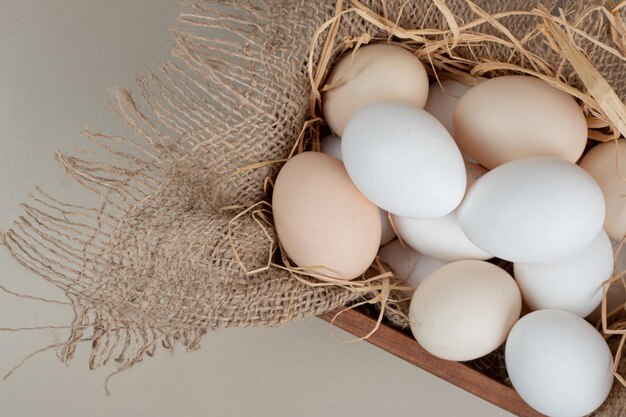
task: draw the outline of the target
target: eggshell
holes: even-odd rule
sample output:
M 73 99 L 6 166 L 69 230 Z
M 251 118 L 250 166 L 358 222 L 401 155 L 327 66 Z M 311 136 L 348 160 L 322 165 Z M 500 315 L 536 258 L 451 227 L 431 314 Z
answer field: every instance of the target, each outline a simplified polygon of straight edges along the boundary
M 470 88 L 470 87 L 453 80 L 443 80 L 430 84 L 428 98 L 424 110 L 437 118 L 448 131 L 454 139 L 455 136 L 453 121 L 454 110 L 458 101 Z M 468 154 L 462 151 L 463 159 L 476 164 L 476 160 Z
M 341 138 L 334 135 L 328 135 L 321 140 L 321 151 L 342 161 L 341 146 Z M 381 225 L 381 237 L 380 246 L 383 246 L 393 240 L 396 236 L 395 232 L 390 222 L 388 212 L 379 208 L 379 213 Z
M 459 100 L 471 87 L 465 85 L 453 80 L 444 80 L 430 84 L 428 98 L 424 110 L 428 112 L 440 121 L 450 134 L 454 137 L 454 133 L 453 116 L 456 105 Z
M 598 408 L 608 396 L 613 383 L 613 375 L 611 370 L 613 363 L 611 351 L 601 335 L 585 320 L 571 313 L 555 310 L 541 310 L 529 314 L 518 321 L 511 331 L 506 343 L 505 356 L 507 370 L 512 384 L 522 399 L 539 412 L 551 417 L 582 417 Z
M 447 261 L 454 261 L 466 259 L 473 259 L 484 260 L 494 257 L 479 248 L 470 241 L 459 226 L 456 210 L 445 216 L 433 219 L 412 219 L 394 216 L 393 221 L 402 239 L 411 247 L 429 256 Z
M 273 193 L 272 203 L 275 226 L 281 245 L 294 263 L 308 272 L 320 274 L 334 278 L 353 279 L 365 272 L 374 260 L 378 250 L 381 234 L 381 228 L 378 208 L 366 199 L 354 186 L 347 174 L 341 161 L 325 154 L 316 152 L 304 152 L 290 159 L 283 167 L 277 177 Z
M 626 182 L 622 179 L 626 174 L 626 139 L 618 139 L 617 144 L 613 141 L 599 144 L 593 147 L 582 159 L 580 166 L 593 176 L 598 183 L 603 193 L 606 204 L 606 217 L 604 227 L 611 238 L 616 240 L 621 241 L 626 231 L 626 201 L 623 197 L 626 193 Z
M 336 63 L 325 85 L 333 87 L 322 95 L 322 99 L 324 116 L 332 131 L 342 138 L 345 127 L 350 118 L 361 109 L 376 102 L 387 101 L 399 101 L 411 106 L 423 108 L 426 102 L 428 94 L 428 76 L 422 63 L 414 54 L 399 46 L 386 44 L 375 44 L 361 47 L 355 52 L 348 54 Z
M 538 264 L 514 263 L 514 274 L 521 291 L 523 300 L 531 310 L 552 309 L 567 311 L 582 317 L 589 315 L 600 303 L 602 299 L 601 285 L 607 279 L 611 277 L 613 270 L 613 251 L 609 238 L 603 229 L 590 244 L 572 253 L 565 258 L 553 263 L 542 263 Z
M 485 261 L 466 260 L 450 263 L 438 269 L 428 277 L 417 287 L 410 305 L 409 316 L 412 333 L 421 346 L 435 356 L 448 360 L 463 361 L 475 359 L 490 353 L 504 342 L 510 329 L 519 317 L 521 310 L 521 298 L 519 290 L 512 277 L 502 269 Z
M 454 116 L 454 128 L 459 146 L 487 168 L 492 169 L 502 164 L 519 158 L 538 155 L 558 157 L 575 163 L 584 151 L 587 139 L 587 127 L 585 115 L 573 97 L 551 86 L 538 78 L 527 76 L 512 75 L 492 78 L 477 85 L 464 94 L 456 105 Z
M 600 232 L 604 219 L 604 199 L 597 183 L 580 167 L 567 161 L 551 157 L 528 157 L 509 162 L 485 174 L 471 187 L 458 211 L 459 222 L 466 235 L 476 246 L 493 255 L 514 262 L 534 263 L 555 261 L 590 243 Z
M 607 314 L 608 314 L 618 308 L 623 310 L 626 302 L 626 290 L 623 284 L 619 281 L 613 283 L 608 287 L 606 296 L 607 300 Z M 596 309 L 586 317 L 586 320 L 593 324 L 599 323 L 602 318 L 602 302 L 596 308 Z
M 324 153 L 334 157 L 342 161 L 341 150 L 341 138 L 335 135 L 328 135 L 321 140 L 321 151 Z
M 464 164 L 459 149 L 443 126 L 432 116 L 421 109 L 394 102 L 384 102 L 371 105 L 358 112 L 349 122 L 342 138 L 342 154 L 347 171 L 358 189 L 376 205 L 396 215 L 412 218 L 430 218 L 443 216 L 451 212 L 460 202 L 465 192 L 466 176 Z
M 474 259 L 485 260 L 493 257 L 493 256 L 479 248 L 470 241 L 462 230 L 457 218 L 457 211 L 455 210 L 446 216 L 430 219 L 411 219 L 393 215 L 393 221 L 397 231 L 404 242 L 416 250 L 428 256 L 448 261 L 453 261 L 467 259 Z M 466 168 L 468 189 L 482 175 L 487 171 L 480 166 L 466 162 Z
M 626 302 L 626 289 L 623 283 L 619 280 L 610 284 L 606 290 L 607 306 L 607 313 L 619 308 L 623 309 Z M 626 271 L 626 247 L 624 247 L 620 250 L 620 241 L 611 240 L 611 244 L 613 249 L 615 262 L 614 273 L 621 273 Z M 594 324 L 598 323 L 601 319 L 602 315 L 601 314 L 602 303 L 590 314 L 585 319 Z
M 396 236 L 395 232 L 390 222 L 389 217 L 389 213 L 384 210 L 379 208 L 379 213 L 381 225 L 381 237 L 380 246 L 385 245 L 393 240 Z
M 399 240 L 395 240 L 380 249 L 378 254 L 381 260 L 390 266 L 397 278 L 402 281 L 415 288 L 426 278 L 433 272 L 447 263 L 447 262 L 427 256 L 418 252 L 407 246 L 404 248 Z

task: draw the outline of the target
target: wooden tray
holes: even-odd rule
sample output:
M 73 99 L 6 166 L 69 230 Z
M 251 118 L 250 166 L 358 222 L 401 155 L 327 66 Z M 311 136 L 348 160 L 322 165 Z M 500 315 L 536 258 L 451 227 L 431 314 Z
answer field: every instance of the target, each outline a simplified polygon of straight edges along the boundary
M 444 360 L 436 357 L 424 350 L 412 337 L 397 329 L 383 323 L 377 331 L 367 339 L 368 342 L 386 351 L 487 401 L 520 417 L 542 417 L 543 415 L 529 407 L 512 388 L 492 379 L 462 363 Z M 357 310 L 348 310 L 338 316 L 334 322 L 336 326 L 358 337 L 366 335 L 374 326 L 376 320 L 370 317 L 365 313 Z M 331 312 L 319 317 L 329 323 L 337 312 Z

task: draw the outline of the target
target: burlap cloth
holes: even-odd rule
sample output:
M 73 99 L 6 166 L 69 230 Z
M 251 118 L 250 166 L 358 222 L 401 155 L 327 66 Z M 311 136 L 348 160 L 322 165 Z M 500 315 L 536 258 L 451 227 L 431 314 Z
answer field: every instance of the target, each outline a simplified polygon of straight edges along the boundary
M 233 0 L 182 5 L 180 19 L 185 29 L 174 31 L 175 43 L 171 62 L 140 79 L 134 91 L 115 90 L 116 110 L 130 130 L 126 138 L 85 131 L 85 135 L 103 150 L 98 156 L 57 156 L 68 174 L 102 198 L 100 207 L 82 208 L 38 191 L 15 226 L 0 236 L 5 247 L 25 266 L 64 291 L 76 312 L 71 335 L 59 354 L 63 361 L 70 361 L 77 343 L 84 339 L 92 342 L 91 368 L 114 359 L 122 370 L 151 354 L 160 346 L 171 350 L 178 343 L 189 349 L 197 348 L 203 335 L 210 329 L 238 326 L 272 326 L 327 312 L 362 296 L 333 286 L 312 287 L 297 280 L 288 272 L 268 265 L 275 238 L 268 206 L 256 203 L 267 198 L 276 174 L 311 115 L 309 103 L 311 85 L 307 71 L 308 54 L 315 29 L 334 15 L 335 1 Z M 365 0 L 361 3 L 405 28 L 446 28 L 447 23 L 432 1 Z M 580 38 L 579 43 L 622 99 L 626 96 L 623 60 Z M 342 52 L 343 41 L 367 33 L 377 40 L 387 40 L 388 33 L 349 13 L 341 22 L 331 62 Z M 480 48 L 457 47 L 453 53 L 477 59 L 523 62 L 505 48 L 492 43 Z M 541 23 L 537 18 L 514 16 L 499 19 L 518 40 Z M 531 10 L 536 1 L 476 1 L 489 14 L 511 10 Z M 581 27 L 614 46 L 606 17 L 599 11 Z M 561 59 L 540 36 L 526 41 L 527 50 L 543 55 L 558 69 Z M 478 17 L 465 0 L 450 0 L 445 2 L 461 23 Z M 624 392 L 622 388 L 602 410 L 602 416 L 624 415 Z M 485 23 L 474 30 L 503 37 L 502 32 Z M 573 85 L 581 86 L 565 62 L 563 72 Z M 399 326 L 406 324 L 401 315 L 389 316 Z M 312 58 L 315 67 L 322 46 L 320 41 Z M 557 2 L 550 0 L 541 2 L 551 11 Z

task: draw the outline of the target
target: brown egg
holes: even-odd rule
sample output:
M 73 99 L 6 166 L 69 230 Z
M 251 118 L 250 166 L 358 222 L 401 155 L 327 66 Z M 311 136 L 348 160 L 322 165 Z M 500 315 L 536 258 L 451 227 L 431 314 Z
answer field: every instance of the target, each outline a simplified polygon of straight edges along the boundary
M 283 248 L 295 264 L 309 272 L 347 280 L 356 278 L 365 272 L 374 260 L 379 247 L 381 235 L 381 224 L 378 208 L 363 196 L 352 183 L 341 161 L 328 155 L 317 152 L 305 152 L 292 158 L 283 166 L 276 180 L 272 200 L 274 221 L 279 240 Z
M 427 100 L 429 87 L 427 74 L 423 65 L 417 57 L 407 50 L 399 46 L 384 44 L 374 44 L 359 48 L 354 54 L 348 54 L 335 65 L 325 85 L 335 86 L 323 94 L 323 110 L 324 116 L 332 131 L 341 137 L 349 119 L 362 108 L 374 103 L 384 101 L 394 101 L 417 107 L 423 108 Z
M 553 156 L 575 163 L 583 153 L 587 139 L 587 126 L 584 113 L 572 97 L 538 78 L 527 76 L 502 76 L 485 81 L 472 88 L 459 99 L 454 112 L 454 124 L 455 138 L 460 147 L 486 168 L 491 169 L 512 160 L 530 156 Z
M 600 186 L 605 199 L 606 213 L 604 227 L 608 235 L 614 240 L 621 241 L 626 231 L 626 192 L 626 139 L 619 139 L 617 144 L 613 141 L 599 144 L 592 148 L 582 159 L 580 165 L 584 169 L 593 177 Z M 617 151 L 619 145 L 619 154 Z

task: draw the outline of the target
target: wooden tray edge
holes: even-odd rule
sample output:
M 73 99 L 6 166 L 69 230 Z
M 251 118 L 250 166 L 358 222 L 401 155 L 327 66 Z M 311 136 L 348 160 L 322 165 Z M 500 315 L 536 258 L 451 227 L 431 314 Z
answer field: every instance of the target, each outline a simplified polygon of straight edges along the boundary
M 408 336 L 399 330 L 383 323 L 376 332 L 367 339 L 368 342 L 452 384 L 520 417 L 546 417 L 527 405 L 513 389 L 498 382 L 462 363 L 445 360 L 435 357 L 422 348 L 412 337 Z M 334 325 L 358 337 L 364 336 L 374 328 L 376 320 L 361 311 L 353 309 L 344 312 L 335 319 Z M 318 317 L 330 323 L 337 311 L 333 311 Z

